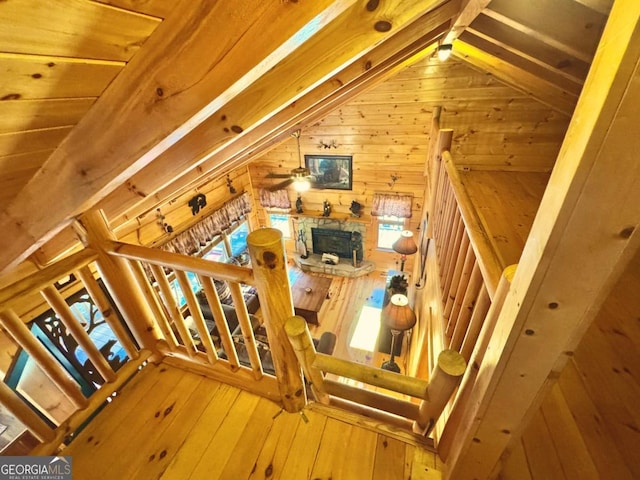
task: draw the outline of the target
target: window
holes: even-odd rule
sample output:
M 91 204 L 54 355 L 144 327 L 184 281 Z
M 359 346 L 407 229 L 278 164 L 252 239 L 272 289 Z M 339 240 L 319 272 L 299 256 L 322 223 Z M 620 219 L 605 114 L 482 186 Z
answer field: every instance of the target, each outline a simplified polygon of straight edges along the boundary
M 245 221 L 242 223 L 229 234 L 229 240 L 231 248 L 231 256 L 236 256 L 246 251 L 247 249 L 247 244 L 246 239 L 249 232 L 249 226 L 247 221 Z
M 401 232 L 404 228 L 404 220 L 405 219 L 393 216 L 380 216 L 378 219 L 378 236 L 377 249 L 392 250 L 392 245 L 399 237 Z
M 221 238 L 218 243 L 206 253 L 203 256 L 204 259 L 213 261 L 224 262 L 228 259 L 228 256 L 224 246 L 224 242 Z
M 289 216 L 285 214 L 269 214 L 269 222 L 271 227 L 277 229 L 281 231 L 285 239 L 291 238 L 291 233 L 289 220 Z

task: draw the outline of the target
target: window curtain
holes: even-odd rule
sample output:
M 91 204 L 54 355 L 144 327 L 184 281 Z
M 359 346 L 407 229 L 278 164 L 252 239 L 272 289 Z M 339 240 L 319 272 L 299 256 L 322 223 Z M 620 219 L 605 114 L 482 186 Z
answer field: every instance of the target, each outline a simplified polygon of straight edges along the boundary
M 238 197 L 226 203 L 220 208 L 184 232 L 179 234 L 168 242 L 160 246 L 161 250 L 188 255 L 192 255 L 196 253 L 209 242 L 240 220 L 251 211 L 251 203 L 249 194 L 246 192 Z
M 281 189 L 282 190 L 271 191 L 264 189 L 260 189 L 259 193 L 261 206 L 268 208 L 275 208 L 285 210 L 291 210 L 291 203 L 289 199 L 287 190 Z
M 411 218 L 412 212 L 412 196 L 410 195 L 387 194 L 375 193 L 373 198 L 371 215 L 376 216 L 393 216 L 403 218 Z

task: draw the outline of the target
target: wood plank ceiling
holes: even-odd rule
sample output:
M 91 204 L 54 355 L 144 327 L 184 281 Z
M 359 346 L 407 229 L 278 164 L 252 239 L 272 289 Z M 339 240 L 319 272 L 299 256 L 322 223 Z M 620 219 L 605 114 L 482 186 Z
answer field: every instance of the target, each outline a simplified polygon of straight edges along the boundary
M 118 0 L 100 2 L 85 0 L 8 0 L 0 3 L 0 227 L 6 233 L 0 240 L 0 271 L 23 260 L 87 209 L 99 205 L 114 222 L 133 218 L 183 190 L 253 160 L 285 139 L 297 128 L 312 124 L 417 58 L 413 55 L 442 38 L 455 22 L 450 38 L 458 37 L 453 52 L 463 60 L 565 114 L 571 115 L 613 0 L 455 0 L 387 1 L 326 0 L 314 2 L 278 2 L 268 7 L 256 0 L 226 5 L 216 1 Z

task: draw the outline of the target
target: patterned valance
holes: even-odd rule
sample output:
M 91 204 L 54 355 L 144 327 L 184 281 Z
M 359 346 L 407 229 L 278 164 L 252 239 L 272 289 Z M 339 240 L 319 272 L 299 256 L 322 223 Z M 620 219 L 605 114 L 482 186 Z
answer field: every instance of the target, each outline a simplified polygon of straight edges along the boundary
M 226 203 L 220 208 L 184 232 L 179 234 L 171 240 L 159 247 L 166 251 L 188 255 L 193 255 L 212 240 L 240 220 L 251 211 L 251 203 L 249 195 L 246 191 L 240 196 Z
M 264 189 L 260 189 L 259 193 L 260 199 L 260 203 L 263 207 L 268 208 L 274 208 L 286 210 L 291 210 L 291 203 L 288 194 L 287 190 L 281 189 L 282 190 L 271 191 Z
M 376 216 L 393 216 L 403 218 L 411 218 L 412 212 L 412 195 L 387 194 L 375 193 L 373 198 L 371 215 Z

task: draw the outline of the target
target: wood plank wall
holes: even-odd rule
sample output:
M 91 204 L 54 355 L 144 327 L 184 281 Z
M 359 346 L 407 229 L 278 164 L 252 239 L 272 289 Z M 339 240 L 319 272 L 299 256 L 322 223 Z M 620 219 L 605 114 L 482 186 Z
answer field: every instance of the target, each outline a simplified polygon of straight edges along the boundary
M 475 70 L 459 60 L 452 59 L 443 64 L 432 58 L 428 58 L 408 68 L 312 125 L 302 126 L 301 145 L 302 154 L 353 155 L 353 190 L 349 192 L 332 190 L 312 190 L 302 195 L 305 209 L 319 211 L 325 199 L 331 203 L 335 212 L 347 213 L 352 199 L 365 205 L 365 214 L 369 214 L 373 195 L 377 192 L 408 192 L 414 196 L 413 216 L 408 226 L 416 234 L 422 207 L 425 185 L 424 172 L 432 113 L 436 106 L 442 106 L 441 127 L 454 129 L 453 153 L 464 169 L 516 171 L 550 171 L 566 130 L 568 119 L 486 74 Z M 249 165 L 254 189 L 274 185 L 279 180 L 265 178 L 269 172 L 286 173 L 298 164 L 296 143 L 292 138 Z M 366 237 L 365 258 L 374 261 L 379 269 L 398 268 L 398 256 L 376 250 L 376 224 L 374 218 L 367 225 L 368 233 Z M 266 226 L 266 215 L 258 205 L 258 222 Z M 289 187 L 290 201 L 295 202 L 296 193 Z M 337 148 L 322 148 L 321 144 L 337 144 Z
M 514 448 L 512 454 L 506 461 L 500 478 L 504 480 L 541 479 L 640 479 L 640 459 L 637 454 L 640 450 L 640 296 L 640 252 L 615 286 L 554 387 Z

